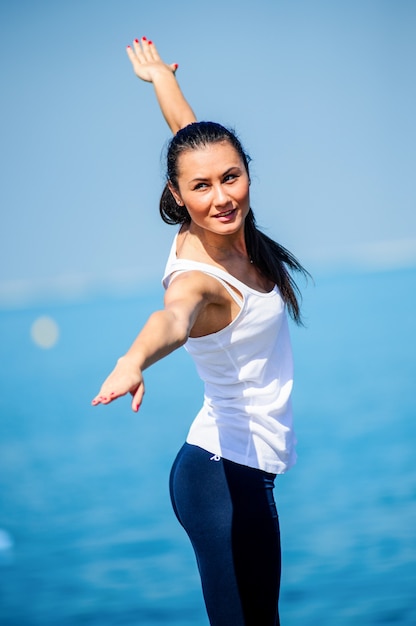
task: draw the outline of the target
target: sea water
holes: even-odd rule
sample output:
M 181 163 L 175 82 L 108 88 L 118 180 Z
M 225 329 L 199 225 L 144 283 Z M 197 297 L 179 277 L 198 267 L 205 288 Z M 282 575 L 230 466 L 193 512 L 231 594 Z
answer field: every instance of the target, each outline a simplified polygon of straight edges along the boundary
M 0 311 L 1 368 L 0 387 L 0 623 L 4 626 L 136 626 L 208 626 L 194 557 L 187 538 L 172 513 L 168 492 L 169 469 L 201 401 L 202 387 L 183 348 L 146 372 L 146 398 L 138 414 L 132 413 L 128 397 L 110 406 L 92 408 L 89 403 L 119 355 L 123 353 L 150 312 L 161 305 L 161 291 L 147 292 L 128 298 L 97 297 L 73 304 L 42 303 L 30 308 Z M 298 440 L 298 465 L 276 481 L 275 495 L 280 515 L 283 549 L 281 616 L 283 626 L 364 626 L 393 624 L 416 625 L 416 362 L 415 329 L 416 269 L 321 277 L 305 291 L 305 329 L 292 328 L 296 368 L 294 402 Z M 34 322 L 47 315 L 55 325 L 55 339 L 44 349 L 30 337 Z

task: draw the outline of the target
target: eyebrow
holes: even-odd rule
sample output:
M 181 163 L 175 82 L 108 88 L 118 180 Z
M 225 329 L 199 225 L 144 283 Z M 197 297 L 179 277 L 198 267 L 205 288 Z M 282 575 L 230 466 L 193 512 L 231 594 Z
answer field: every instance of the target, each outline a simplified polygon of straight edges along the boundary
M 226 176 L 229 173 L 234 170 L 238 170 L 241 171 L 241 167 L 237 165 L 229 167 L 225 172 L 223 172 L 222 176 Z M 208 178 L 204 177 L 197 177 L 195 178 L 190 180 L 189 183 L 198 182 L 204 182 L 208 180 Z

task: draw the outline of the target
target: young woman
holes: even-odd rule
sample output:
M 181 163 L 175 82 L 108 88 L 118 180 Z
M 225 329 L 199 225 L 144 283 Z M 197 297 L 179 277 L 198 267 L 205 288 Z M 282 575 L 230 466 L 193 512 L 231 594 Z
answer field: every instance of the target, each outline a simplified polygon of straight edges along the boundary
M 163 281 L 166 290 L 163 309 L 152 314 L 126 354 L 121 357 L 92 403 L 106 404 L 128 393 L 132 395 L 132 409 L 138 411 L 144 394 L 143 370 L 182 345 L 189 351 L 205 384 L 204 404 L 191 426 L 186 442 L 174 462 L 170 483 L 172 503 L 178 519 L 188 534 L 195 551 L 209 620 L 213 626 L 275 626 L 279 624 L 278 607 L 281 562 L 279 523 L 273 495 L 274 478 L 292 467 L 296 457 L 290 398 L 293 384 L 292 357 L 286 311 L 299 323 L 300 315 L 296 286 L 289 272 L 293 270 L 307 273 L 290 253 L 258 230 L 250 204 L 249 159 L 236 136 L 221 125 L 211 122 L 197 122 L 176 81 L 177 64 L 167 65 L 161 60 L 154 44 L 143 37 L 126 50 L 137 77 L 153 83 L 163 115 L 174 134 L 167 153 L 167 182 L 160 201 L 161 216 L 167 223 L 180 225 L 169 256 Z

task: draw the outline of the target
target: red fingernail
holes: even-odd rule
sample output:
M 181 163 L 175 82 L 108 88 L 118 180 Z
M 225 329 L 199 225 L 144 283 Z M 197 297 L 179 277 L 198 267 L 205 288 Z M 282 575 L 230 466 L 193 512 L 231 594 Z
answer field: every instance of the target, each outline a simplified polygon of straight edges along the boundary
M 142 38 L 143 41 L 146 41 L 147 39 L 144 35 Z
M 178 64 L 176 62 L 174 65 L 175 70 L 176 69 L 178 68 Z
M 131 46 L 129 45 L 127 45 L 127 49 L 131 49 Z
M 135 43 L 139 43 L 139 40 L 137 39 L 134 40 Z
M 148 43 L 150 46 L 153 42 L 149 40 Z

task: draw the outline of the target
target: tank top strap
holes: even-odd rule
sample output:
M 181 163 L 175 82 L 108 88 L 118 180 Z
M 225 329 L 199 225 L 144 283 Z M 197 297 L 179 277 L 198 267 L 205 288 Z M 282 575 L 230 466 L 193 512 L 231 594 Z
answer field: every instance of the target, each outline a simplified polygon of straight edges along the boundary
M 209 274 L 213 277 L 220 282 L 239 307 L 242 307 L 244 303 L 244 299 L 237 293 L 236 292 L 230 284 L 223 279 L 218 276 L 214 274 Z M 241 290 L 239 290 L 239 293 L 241 293 Z
M 173 274 L 182 273 L 189 271 L 199 271 L 212 277 L 220 282 L 239 307 L 242 307 L 244 303 L 244 284 L 234 277 L 225 271 L 215 266 L 187 259 L 176 259 L 167 265 L 162 282 L 165 288 L 169 285 Z

